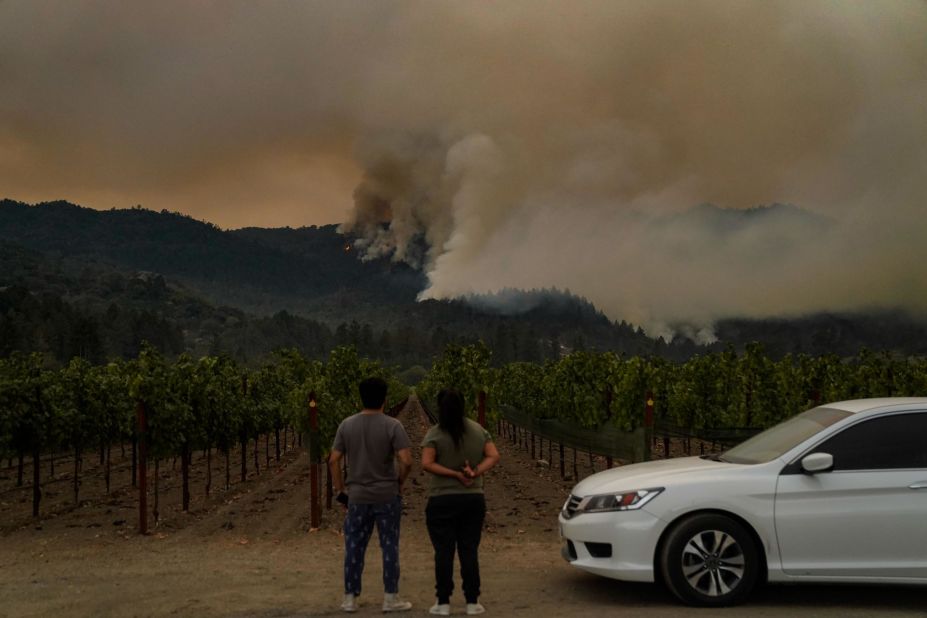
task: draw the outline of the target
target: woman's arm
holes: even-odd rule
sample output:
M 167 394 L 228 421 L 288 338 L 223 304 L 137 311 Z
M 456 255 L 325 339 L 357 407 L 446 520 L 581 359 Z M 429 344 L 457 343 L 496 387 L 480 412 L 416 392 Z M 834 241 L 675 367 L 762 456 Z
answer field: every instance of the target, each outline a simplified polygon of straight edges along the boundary
M 464 485 L 468 486 L 472 484 L 472 479 L 465 475 L 463 471 L 453 470 L 440 464 L 435 461 L 436 451 L 435 447 L 423 447 L 422 452 L 422 468 L 431 473 L 440 476 L 455 478 Z
M 500 456 L 496 446 L 493 441 L 488 441 L 484 444 L 483 455 L 483 459 L 476 466 L 471 468 L 468 463 L 465 471 L 471 479 L 486 473 L 496 465 L 500 461 Z

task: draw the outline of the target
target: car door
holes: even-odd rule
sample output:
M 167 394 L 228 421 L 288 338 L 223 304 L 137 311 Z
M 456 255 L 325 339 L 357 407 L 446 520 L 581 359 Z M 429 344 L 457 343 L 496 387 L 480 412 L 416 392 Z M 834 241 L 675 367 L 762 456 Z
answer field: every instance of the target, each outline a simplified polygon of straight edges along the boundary
M 829 471 L 810 474 L 802 472 L 800 459 L 787 467 L 779 477 L 774 507 L 775 526 L 784 572 L 797 576 L 842 577 L 927 578 L 927 412 L 891 414 L 865 419 L 844 429 L 804 454 L 828 453 L 833 456 L 835 466 Z

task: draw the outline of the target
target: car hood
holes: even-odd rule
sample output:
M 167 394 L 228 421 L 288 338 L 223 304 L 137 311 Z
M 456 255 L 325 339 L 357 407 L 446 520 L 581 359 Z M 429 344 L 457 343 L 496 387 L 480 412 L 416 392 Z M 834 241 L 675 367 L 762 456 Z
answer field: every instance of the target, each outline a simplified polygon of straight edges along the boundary
M 572 493 L 579 496 L 584 496 L 615 491 L 623 491 L 672 485 L 681 480 L 704 474 L 714 474 L 721 470 L 730 470 L 740 465 L 716 461 L 695 456 L 690 457 L 653 461 L 618 467 L 597 473 L 583 480 L 575 486 Z

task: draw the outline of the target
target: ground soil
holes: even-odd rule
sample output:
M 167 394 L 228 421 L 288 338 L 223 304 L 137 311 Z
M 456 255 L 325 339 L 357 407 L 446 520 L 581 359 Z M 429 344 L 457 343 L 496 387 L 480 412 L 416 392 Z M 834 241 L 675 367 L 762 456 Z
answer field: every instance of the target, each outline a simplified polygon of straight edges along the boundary
M 16 488 L 16 467 L 0 469 L 0 616 L 341 616 L 341 509 L 324 510 L 320 528 L 309 529 L 309 469 L 307 453 L 288 439 L 289 447 L 276 462 L 273 443 L 259 442 L 260 475 L 253 468 L 253 442 L 249 447 L 249 477 L 241 483 L 238 451 L 231 453 L 231 488 L 225 489 L 225 459 L 213 455 L 212 494 L 205 496 L 205 459 L 195 454 L 192 481 L 193 501 L 189 514 L 180 510 L 180 465 L 162 461 L 159 479 L 159 520 L 145 536 L 137 534 L 137 492 L 132 488 L 130 462 L 114 451 L 111 494 L 106 494 L 97 462 L 86 456 L 79 506 L 74 506 L 70 473 L 74 460 L 60 458 L 54 481 L 45 486 L 41 519 L 31 519 L 31 488 Z M 658 616 L 680 616 L 706 612 L 682 607 L 659 585 L 622 583 L 579 572 L 561 559 L 556 516 L 575 480 L 561 480 L 557 450 L 552 466 L 548 465 L 548 446 L 538 443 L 532 458 L 529 441 L 497 437 L 503 460 L 486 478 L 488 512 L 481 552 L 484 604 L 493 615 L 580 616 L 597 613 Z M 927 593 L 921 588 L 779 587 L 759 589 L 749 606 L 709 612 L 732 615 L 791 616 L 797 613 L 822 616 L 927 615 Z M 433 601 L 432 552 L 423 519 L 425 474 L 417 467 L 406 490 L 401 547 L 401 595 L 414 602 L 413 615 L 424 615 Z M 368 554 L 360 615 L 380 614 L 381 589 L 380 549 L 372 541 Z M 414 443 L 420 441 L 427 422 L 414 399 L 400 415 Z M 576 471 L 579 478 L 593 472 L 588 454 L 576 455 Z M 458 593 L 452 600 L 453 613 L 460 615 L 464 604 Z M 573 454 L 567 449 L 566 475 L 573 475 Z M 593 458 L 594 469 L 601 470 L 605 462 Z

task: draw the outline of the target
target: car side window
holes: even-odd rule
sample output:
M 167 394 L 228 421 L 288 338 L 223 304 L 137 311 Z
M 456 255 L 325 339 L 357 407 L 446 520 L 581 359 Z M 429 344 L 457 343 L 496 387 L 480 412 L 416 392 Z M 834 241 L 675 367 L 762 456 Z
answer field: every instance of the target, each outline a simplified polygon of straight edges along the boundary
M 865 470 L 927 468 L 927 411 L 886 416 L 857 423 L 829 439 L 813 451 L 829 453 L 834 456 L 834 470 Z

